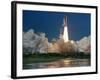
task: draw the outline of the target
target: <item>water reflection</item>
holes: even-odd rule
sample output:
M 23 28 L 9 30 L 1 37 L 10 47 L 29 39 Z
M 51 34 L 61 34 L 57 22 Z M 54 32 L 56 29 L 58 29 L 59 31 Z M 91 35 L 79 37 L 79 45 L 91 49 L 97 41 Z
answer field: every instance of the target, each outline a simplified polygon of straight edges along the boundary
M 86 66 L 90 66 L 90 60 L 88 59 L 61 59 L 56 61 L 50 62 L 36 63 L 27 64 L 23 65 L 23 69 L 33 69 L 46 68 L 54 68 L 67 67 L 75 67 Z

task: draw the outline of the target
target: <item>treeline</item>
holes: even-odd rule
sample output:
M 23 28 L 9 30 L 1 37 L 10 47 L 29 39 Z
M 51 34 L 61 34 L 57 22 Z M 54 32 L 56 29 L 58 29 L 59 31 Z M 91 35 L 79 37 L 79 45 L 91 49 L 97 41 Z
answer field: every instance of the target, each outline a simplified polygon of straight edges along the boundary
M 29 54 L 25 55 L 27 54 L 23 54 L 23 57 L 37 57 L 44 58 L 48 58 L 53 57 L 51 58 L 56 57 L 69 58 L 90 58 L 90 53 L 87 53 L 87 54 L 83 52 L 77 52 L 75 53 L 39 53 Z

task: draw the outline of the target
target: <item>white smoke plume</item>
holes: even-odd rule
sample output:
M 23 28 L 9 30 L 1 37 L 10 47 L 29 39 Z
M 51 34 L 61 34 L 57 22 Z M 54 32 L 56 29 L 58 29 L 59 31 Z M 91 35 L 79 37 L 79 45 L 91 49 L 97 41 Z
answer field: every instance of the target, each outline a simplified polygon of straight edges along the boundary
M 30 31 L 24 32 L 23 33 L 23 50 L 25 54 L 28 54 L 39 53 L 37 52 L 42 53 L 49 53 L 47 52 L 52 53 L 52 52 L 55 53 L 53 52 L 60 53 L 61 52 L 61 48 L 64 50 L 68 49 L 72 51 L 72 47 L 74 51 L 77 52 L 77 51 L 80 52 L 84 52 L 89 53 L 90 51 L 91 44 L 90 43 L 90 36 L 88 37 L 84 37 L 80 40 L 78 41 L 74 41 L 70 40 L 69 42 L 65 44 L 63 40 L 64 39 L 59 38 L 61 39 L 52 39 L 54 40 L 50 43 L 49 41 L 48 43 L 48 38 L 45 37 L 45 33 L 36 34 L 33 29 L 28 30 Z
M 38 35 L 34 33 L 34 30 L 30 29 L 32 30 L 30 30 L 27 32 L 25 33 L 24 31 L 23 38 L 23 49 L 24 53 L 27 53 L 25 54 L 30 53 L 39 52 L 43 53 L 47 51 L 48 44 L 48 40 L 45 36 L 45 33 L 42 33 Z
M 89 36 L 87 37 L 83 37 L 81 40 L 77 41 L 79 51 L 82 52 L 84 52 L 89 53 L 91 50 L 91 37 Z

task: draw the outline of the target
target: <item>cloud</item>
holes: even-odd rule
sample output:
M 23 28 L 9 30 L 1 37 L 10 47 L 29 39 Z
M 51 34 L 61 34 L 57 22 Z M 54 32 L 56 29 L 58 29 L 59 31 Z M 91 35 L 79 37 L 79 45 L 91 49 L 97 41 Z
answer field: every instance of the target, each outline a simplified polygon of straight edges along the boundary
M 83 37 L 81 40 L 77 41 L 79 51 L 82 52 L 90 52 L 91 42 L 91 37 L 89 36 L 87 37 Z
M 30 31 L 24 32 L 23 33 L 23 50 L 25 54 L 27 54 L 31 53 L 31 54 L 35 52 L 45 53 L 50 52 L 60 52 L 60 48 L 62 47 L 64 47 L 59 45 L 60 43 L 63 44 L 63 40 L 61 39 L 55 39 L 54 43 L 52 43 L 48 42 L 48 38 L 45 37 L 45 33 L 36 34 L 33 29 L 28 30 Z M 72 47 L 70 46 L 66 46 L 69 45 L 71 44 L 74 50 L 75 52 L 79 51 L 80 52 L 84 52 L 89 53 L 90 52 L 90 48 L 91 46 L 90 41 L 91 37 L 89 35 L 88 37 L 84 37 L 78 41 L 76 41 L 70 40 L 69 42 L 70 44 L 65 44 L 63 45 L 68 47 L 65 48 L 66 49 L 69 47 Z
M 27 32 L 23 32 L 23 43 L 24 53 L 30 53 L 39 52 L 43 53 L 47 51 L 46 48 L 47 50 L 48 44 L 48 40 L 45 36 L 45 33 L 41 33 L 37 35 L 37 34 L 34 33 L 34 30 L 31 29 Z M 30 49 L 31 49 L 31 50 L 30 51 Z

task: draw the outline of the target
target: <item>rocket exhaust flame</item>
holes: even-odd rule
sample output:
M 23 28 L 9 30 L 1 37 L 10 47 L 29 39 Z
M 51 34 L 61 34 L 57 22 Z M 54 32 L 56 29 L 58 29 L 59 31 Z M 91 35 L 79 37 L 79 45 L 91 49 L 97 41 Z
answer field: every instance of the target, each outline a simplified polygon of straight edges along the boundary
M 64 17 L 64 23 L 63 21 L 64 29 L 63 36 L 64 42 L 67 42 L 68 40 L 68 31 L 66 21 L 67 23 L 67 17 Z
M 63 36 L 64 42 L 67 42 L 68 40 L 68 32 L 67 27 L 68 26 L 64 27 L 64 31 Z

